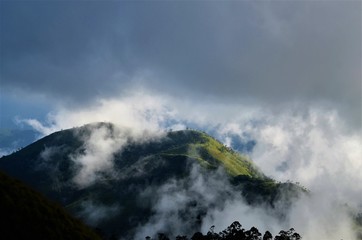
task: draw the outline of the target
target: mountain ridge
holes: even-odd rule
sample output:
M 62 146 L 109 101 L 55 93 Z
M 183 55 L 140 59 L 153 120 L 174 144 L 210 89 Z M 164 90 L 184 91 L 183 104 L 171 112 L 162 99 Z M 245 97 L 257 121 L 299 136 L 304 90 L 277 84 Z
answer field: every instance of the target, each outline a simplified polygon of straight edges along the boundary
M 173 131 L 145 139 L 133 136 L 129 130 L 121 129 L 110 123 L 95 123 L 76 128 L 63 130 L 51 134 L 10 155 L 0 158 L 0 169 L 22 180 L 44 194 L 51 199 L 57 201 L 75 216 L 80 217 L 89 224 L 102 229 L 109 235 L 133 234 L 137 225 L 144 224 L 155 215 L 154 204 L 159 197 L 151 195 L 145 198 L 144 189 L 161 189 L 171 181 L 177 181 L 191 189 L 193 182 L 182 180 L 188 178 L 195 166 L 200 166 L 198 174 L 212 177 L 218 169 L 222 169 L 235 190 L 240 193 L 249 204 L 261 204 L 265 202 L 272 206 L 279 196 L 279 192 L 288 190 L 292 199 L 298 196 L 300 188 L 292 184 L 287 185 L 278 183 L 267 177 L 246 157 L 234 151 L 204 132 L 193 130 Z M 211 203 L 203 203 L 201 199 L 190 200 L 179 214 L 196 230 L 201 226 L 202 219 Z M 87 175 L 91 181 L 82 186 L 77 185 L 76 177 L 87 169 L 87 165 L 80 165 L 79 161 L 90 160 L 104 161 L 106 168 L 94 171 L 93 175 Z M 91 215 L 94 209 L 101 213 L 97 216 Z M 104 152 L 103 145 L 114 147 Z M 117 144 L 122 145 L 120 149 Z

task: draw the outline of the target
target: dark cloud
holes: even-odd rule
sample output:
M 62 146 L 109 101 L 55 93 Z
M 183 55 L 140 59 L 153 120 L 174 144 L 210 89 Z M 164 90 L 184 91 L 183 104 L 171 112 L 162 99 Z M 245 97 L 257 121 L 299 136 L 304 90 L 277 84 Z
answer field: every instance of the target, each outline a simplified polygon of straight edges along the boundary
M 2 2 L 2 10 L 1 33 L 2 38 L 1 51 L 3 61 L 1 72 L 4 86 L 23 88 L 38 92 L 44 92 L 50 95 L 56 95 L 78 100 L 90 97 L 112 89 L 107 82 L 116 71 L 116 63 L 112 62 L 113 58 L 110 54 L 102 50 L 102 42 L 107 41 L 107 32 L 111 32 L 110 26 L 112 22 L 111 18 L 116 16 L 111 7 L 95 2 L 87 5 L 83 2 Z
M 64 2 L 13 2 L 1 1 L 1 77 L 3 87 L 18 88 L 47 94 L 76 102 L 87 102 L 95 97 L 109 97 L 114 96 L 134 85 L 138 85 L 158 91 L 190 97 L 214 96 L 217 100 L 236 101 L 245 98 L 275 103 L 279 103 L 294 100 L 332 102 L 359 123 L 361 118 L 361 5 L 359 1 L 337 2 L 244 2 L 96 2 Z

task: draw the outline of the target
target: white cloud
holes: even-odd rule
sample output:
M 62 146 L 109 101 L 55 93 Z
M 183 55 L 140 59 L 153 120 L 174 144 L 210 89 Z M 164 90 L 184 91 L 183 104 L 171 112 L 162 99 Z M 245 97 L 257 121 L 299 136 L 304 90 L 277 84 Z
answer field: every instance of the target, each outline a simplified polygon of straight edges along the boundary
M 342 225 L 335 222 L 326 225 L 330 218 L 348 219 L 348 210 L 360 211 L 362 187 L 355 183 L 362 182 L 362 161 L 362 142 L 360 130 L 348 127 L 335 109 L 321 105 L 308 105 L 301 103 L 285 104 L 281 109 L 270 109 L 264 106 L 253 107 L 234 104 L 214 103 L 206 100 L 195 103 L 191 101 L 183 101 L 167 96 L 154 96 L 144 91 L 118 99 L 102 100 L 95 106 L 74 111 L 62 109 L 52 115 L 49 127 L 34 125 L 38 130 L 51 129 L 58 129 L 82 125 L 89 122 L 104 121 L 115 122 L 118 129 L 127 129 L 135 141 L 142 141 L 147 136 L 157 136 L 172 125 L 181 128 L 190 124 L 206 130 L 212 130 L 228 144 L 232 143 L 231 135 L 237 135 L 242 139 L 246 138 L 256 140 L 256 145 L 251 153 L 251 157 L 258 167 L 269 176 L 281 181 L 291 180 L 299 183 L 311 190 L 311 197 L 302 199 L 295 203 L 287 221 L 276 225 L 270 224 L 270 213 L 262 209 L 251 209 L 244 204 L 234 200 L 226 201 L 224 208 L 211 212 L 207 223 L 211 223 L 216 219 L 232 219 L 241 214 L 249 217 L 250 221 L 244 220 L 246 225 L 253 222 L 262 228 L 275 231 L 292 227 L 305 236 L 318 236 L 322 239 L 328 237 L 331 232 L 337 236 L 352 239 L 353 232 L 347 219 Z M 119 133 L 110 138 L 108 129 L 98 129 L 86 140 L 85 153 L 74 158 L 82 167 L 76 180 L 80 184 L 86 184 L 97 179 L 97 172 L 106 172 L 112 168 L 113 153 L 120 150 L 126 141 L 126 136 Z M 161 191 L 160 207 L 154 206 L 162 218 L 162 211 L 172 208 L 172 203 L 189 199 L 181 192 L 185 189 L 175 188 L 171 195 Z M 209 184 L 195 177 L 195 192 L 201 193 L 207 203 L 220 193 L 214 194 L 202 189 Z M 155 220 L 144 227 L 160 229 L 165 226 Z M 215 221 L 222 228 L 230 222 Z M 177 227 L 175 218 L 173 229 L 183 231 L 182 226 Z M 348 209 L 342 206 L 348 204 Z M 332 225 L 334 230 L 330 231 Z
M 113 166 L 113 154 L 118 151 L 126 144 L 128 140 L 128 136 L 123 136 L 119 132 L 115 132 L 111 129 L 106 126 L 90 129 L 91 135 L 84 140 L 85 144 L 84 149 L 85 147 L 84 153 L 79 154 L 71 157 L 74 162 L 79 169 L 73 180 L 78 186 L 82 187 L 86 187 L 93 184 L 97 180 L 102 176 L 101 174 L 112 172 Z

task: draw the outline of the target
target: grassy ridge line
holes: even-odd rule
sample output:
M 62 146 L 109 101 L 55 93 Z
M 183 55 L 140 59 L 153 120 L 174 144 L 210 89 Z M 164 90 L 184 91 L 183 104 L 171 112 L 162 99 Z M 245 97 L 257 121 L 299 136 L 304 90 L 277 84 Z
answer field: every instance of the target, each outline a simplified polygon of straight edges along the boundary
M 211 164 L 200 157 L 197 157 L 185 154 L 177 154 L 167 153 L 163 153 L 159 155 L 166 157 L 169 156 L 171 157 L 176 156 L 182 156 L 186 157 L 190 159 L 194 159 L 198 161 L 201 166 L 206 168 L 209 169 L 214 168 L 213 164 L 212 166 Z
M 199 143 L 189 143 L 174 147 L 162 152 L 163 155 L 184 156 L 194 159 L 198 160 L 201 165 L 207 167 L 216 168 L 220 163 L 230 175 L 233 176 L 243 175 L 251 177 L 265 177 L 253 164 L 247 157 L 241 155 L 226 147 L 220 142 L 214 139 L 206 134 L 202 132 L 193 130 L 189 130 L 189 133 L 191 133 L 193 138 L 197 137 L 198 139 L 192 139 Z

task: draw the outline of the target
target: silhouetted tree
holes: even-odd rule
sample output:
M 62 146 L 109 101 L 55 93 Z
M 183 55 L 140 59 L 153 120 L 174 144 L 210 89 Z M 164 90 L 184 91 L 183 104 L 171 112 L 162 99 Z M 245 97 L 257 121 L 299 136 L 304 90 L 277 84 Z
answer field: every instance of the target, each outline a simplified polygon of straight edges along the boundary
M 263 240 L 272 240 L 273 238 L 272 234 L 268 231 L 266 231 L 263 237 Z
M 276 236 L 275 239 L 276 240 L 300 240 L 301 238 L 301 236 L 297 233 L 295 232 L 294 228 L 289 229 L 291 230 L 285 231 L 283 230 L 278 233 L 280 234 Z
M 229 226 L 224 230 L 218 234 L 214 232 L 214 227 L 213 225 L 205 236 L 200 232 L 196 232 L 191 238 L 191 240 L 273 240 L 272 234 L 267 230 L 262 238 L 262 235 L 256 227 L 252 227 L 250 230 L 246 231 L 243 229 L 241 224 L 237 220 Z M 300 240 L 301 236 L 292 228 L 287 231 L 281 230 L 277 236 L 275 236 L 274 240 Z M 158 240 L 170 240 L 166 235 L 162 233 L 158 233 Z M 180 235 L 176 237 L 176 240 L 188 240 L 187 236 L 182 236 Z M 146 240 L 152 240 L 147 235 Z
M 204 237 L 202 233 L 200 232 L 196 232 L 191 238 L 191 240 L 204 240 Z
M 187 240 L 189 239 L 185 236 L 179 236 L 181 235 L 177 236 L 176 235 L 176 240 Z
M 220 239 L 220 236 L 216 233 L 214 231 L 215 226 L 213 226 L 215 225 L 211 226 L 206 236 L 206 239 L 209 240 L 216 240 Z
M 244 229 L 242 229 L 242 225 L 237 221 L 235 221 L 228 227 L 224 231 L 220 232 L 220 235 L 221 239 L 230 240 L 237 240 L 241 239 L 241 240 L 245 239 L 245 236 Z
M 253 227 L 251 229 L 245 232 L 245 240 L 261 240 L 261 235 L 262 235 L 258 230 L 257 228 Z

